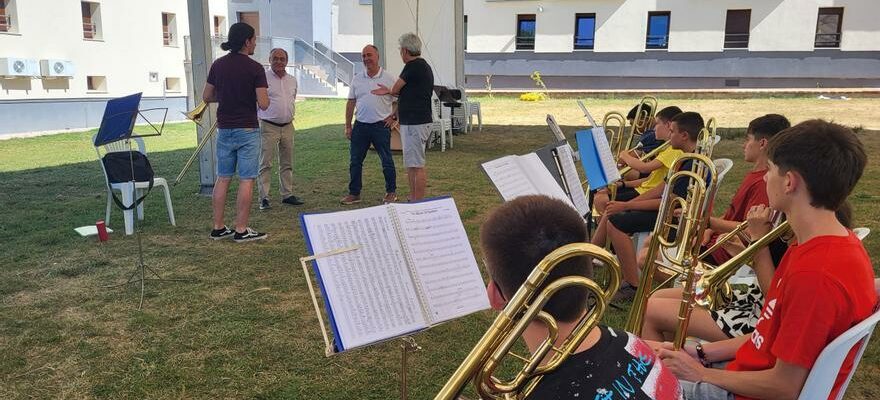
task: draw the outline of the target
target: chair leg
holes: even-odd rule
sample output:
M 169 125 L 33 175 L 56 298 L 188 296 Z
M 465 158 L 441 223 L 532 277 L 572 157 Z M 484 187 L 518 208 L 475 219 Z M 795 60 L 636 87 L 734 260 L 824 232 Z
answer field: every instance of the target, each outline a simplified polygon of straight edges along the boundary
M 123 212 L 125 231 L 126 235 L 130 235 L 134 233 L 134 210 L 128 209 L 130 210 L 124 210 Z M 121 188 L 122 201 L 123 205 L 127 206 L 133 203 L 134 200 L 131 189 L 130 184 L 123 184 Z
M 144 201 L 139 204 L 138 203 L 137 212 L 138 220 L 140 221 L 144 220 Z M 143 195 L 144 190 L 142 189 L 136 189 L 136 195 L 138 198 Z
M 481 133 L 482 129 L 482 119 L 481 110 L 478 106 L 477 111 L 478 125 L 478 129 Z
M 441 152 L 445 152 L 446 146 L 446 129 L 445 124 L 441 123 L 440 130 Z
M 166 206 L 170 222 L 172 226 L 176 226 L 176 223 L 174 215 L 172 203 L 170 195 L 170 191 L 167 186 L 163 186 L 164 194 L 165 196 Z
M 112 192 L 108 190 L 107 197 L 105 217 L 104 222 L 105 220 L 105 226 L 110 226 L 110 219 L 112 207 Z

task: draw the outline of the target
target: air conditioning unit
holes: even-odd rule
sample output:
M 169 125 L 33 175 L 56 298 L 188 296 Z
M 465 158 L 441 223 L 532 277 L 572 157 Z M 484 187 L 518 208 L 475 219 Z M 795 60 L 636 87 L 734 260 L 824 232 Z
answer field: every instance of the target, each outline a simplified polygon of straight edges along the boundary
M 0 75 L 7 77 L 26 77 L 39 76 L 39 68 L 36 60 L 20 58 L 0 58 Z
M 74 65 L 71 61 L 55 59 L 40 60 L 41 75 L 44 77 L 57 78 L 66 78 L 73 77 L 75 73 Z

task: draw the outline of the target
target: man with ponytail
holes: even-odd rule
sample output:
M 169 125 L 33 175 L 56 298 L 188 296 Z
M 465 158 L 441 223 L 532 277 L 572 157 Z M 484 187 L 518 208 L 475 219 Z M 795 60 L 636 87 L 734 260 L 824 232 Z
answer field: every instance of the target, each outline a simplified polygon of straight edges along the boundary
M 256 46 L 255 30 L 249 24 L 238 22 L 229 28 L 228 41 L 221 44 L 221 48 L 230 53 L 219 58 L 212 64 L 203 93 L 203 101 L 208 102 L 218 102 L 217 115 L 218 130 L 216 151 L 217 155 L 217 178 L 212 195 L 213 228 L 209 238 L 216 240 L 232 237 L 236 243 L 264 239 L 267 235 L 248 228 L 248 222 L 255 179 L 258 175 L 261 149 L 261 138 L 257 114 L 257 107 L 264 111 L 269 107 L 268 86 L 265 71 L 261 65 L 250 58 Z M 227 190 L 237 169 L 239 185 L 236 203 L 236 217 L 233 231 L 225 225 L 224 218 Z

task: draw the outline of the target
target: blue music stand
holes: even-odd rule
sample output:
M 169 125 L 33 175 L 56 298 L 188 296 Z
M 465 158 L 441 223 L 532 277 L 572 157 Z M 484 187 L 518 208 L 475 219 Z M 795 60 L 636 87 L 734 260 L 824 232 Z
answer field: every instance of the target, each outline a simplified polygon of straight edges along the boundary
M 133 154 L 130 138 L 141 137 L 159 136 L 164 128 L 165 119 L 167 115 L 167 107 L 159 129 L 143 115 L 141 111 L 160 110 L 164 108 L 156 108 L 144 110 L 139 109 L 142 93 L 137 93 L 128 96 L 112 99 L 107 102 L 101 124 L 95 137 L 94 146 L 100 146 L 124 140 L 127 142 L 131 165 L 131 191 L 136 193 Z M 154 270 L 144 263 L 141 237 L 137 218 L 133 218 L 138 247 L 138 260 L 135 270 L 124 283 L 106 286 L 108 288 L 124 286 L 135 282 L 140 282 L 140 300 L 138 310 L 142 309 L 146 280 L 163 281 L 189 281 L 189 279 L 164 279 Z M 134 129 L 138 116 L 142 117 L 153 131 L 145 134 L 141 133 L 135 134 Z M 136 194 L 132 193 L 132 200 L 137 198 Z M 130 206 L 136 207 L 137 201 Z M 153 277 L 147 276 L 148 271 Z

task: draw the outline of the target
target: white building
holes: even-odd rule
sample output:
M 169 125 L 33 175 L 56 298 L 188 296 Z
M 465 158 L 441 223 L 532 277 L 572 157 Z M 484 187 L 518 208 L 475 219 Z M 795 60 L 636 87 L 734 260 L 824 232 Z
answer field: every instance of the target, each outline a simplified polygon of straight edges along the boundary
M 142 108 L 169 107 L 169 119 L 180 119 L 180 111 L 186 109 L 185 38 L 189 33 L 186 0 L 97 0 L 89 1 L 63 0 L 0 0 L 0 121 L 0 134 L 15 132 L 30 132 L 94 127 L 99 125 L 106 99 L 143 92 Z M 215 34 L 225 33 L 227 29 L 226 0 L 210 0 Z
M 762 1 L 730 0 L 464 0 L 466 42 L 465 71 L 469 88 L 483 88 L 489 75 L 494 89 L 536 87 L 528 76 L 534 71 L 540 71 L 548 88 L 571 89 L 707 89 L 730 88 L 880 88 L 880 3 L 876 0 L 784 0 Z M 338 9 L 333 48 L 352 60 L 358 60 L 361 47 L 371 39 L 371 0 L 335 0 Z M 422 29 L 433 29 L 434 20 L 420 21 Z

